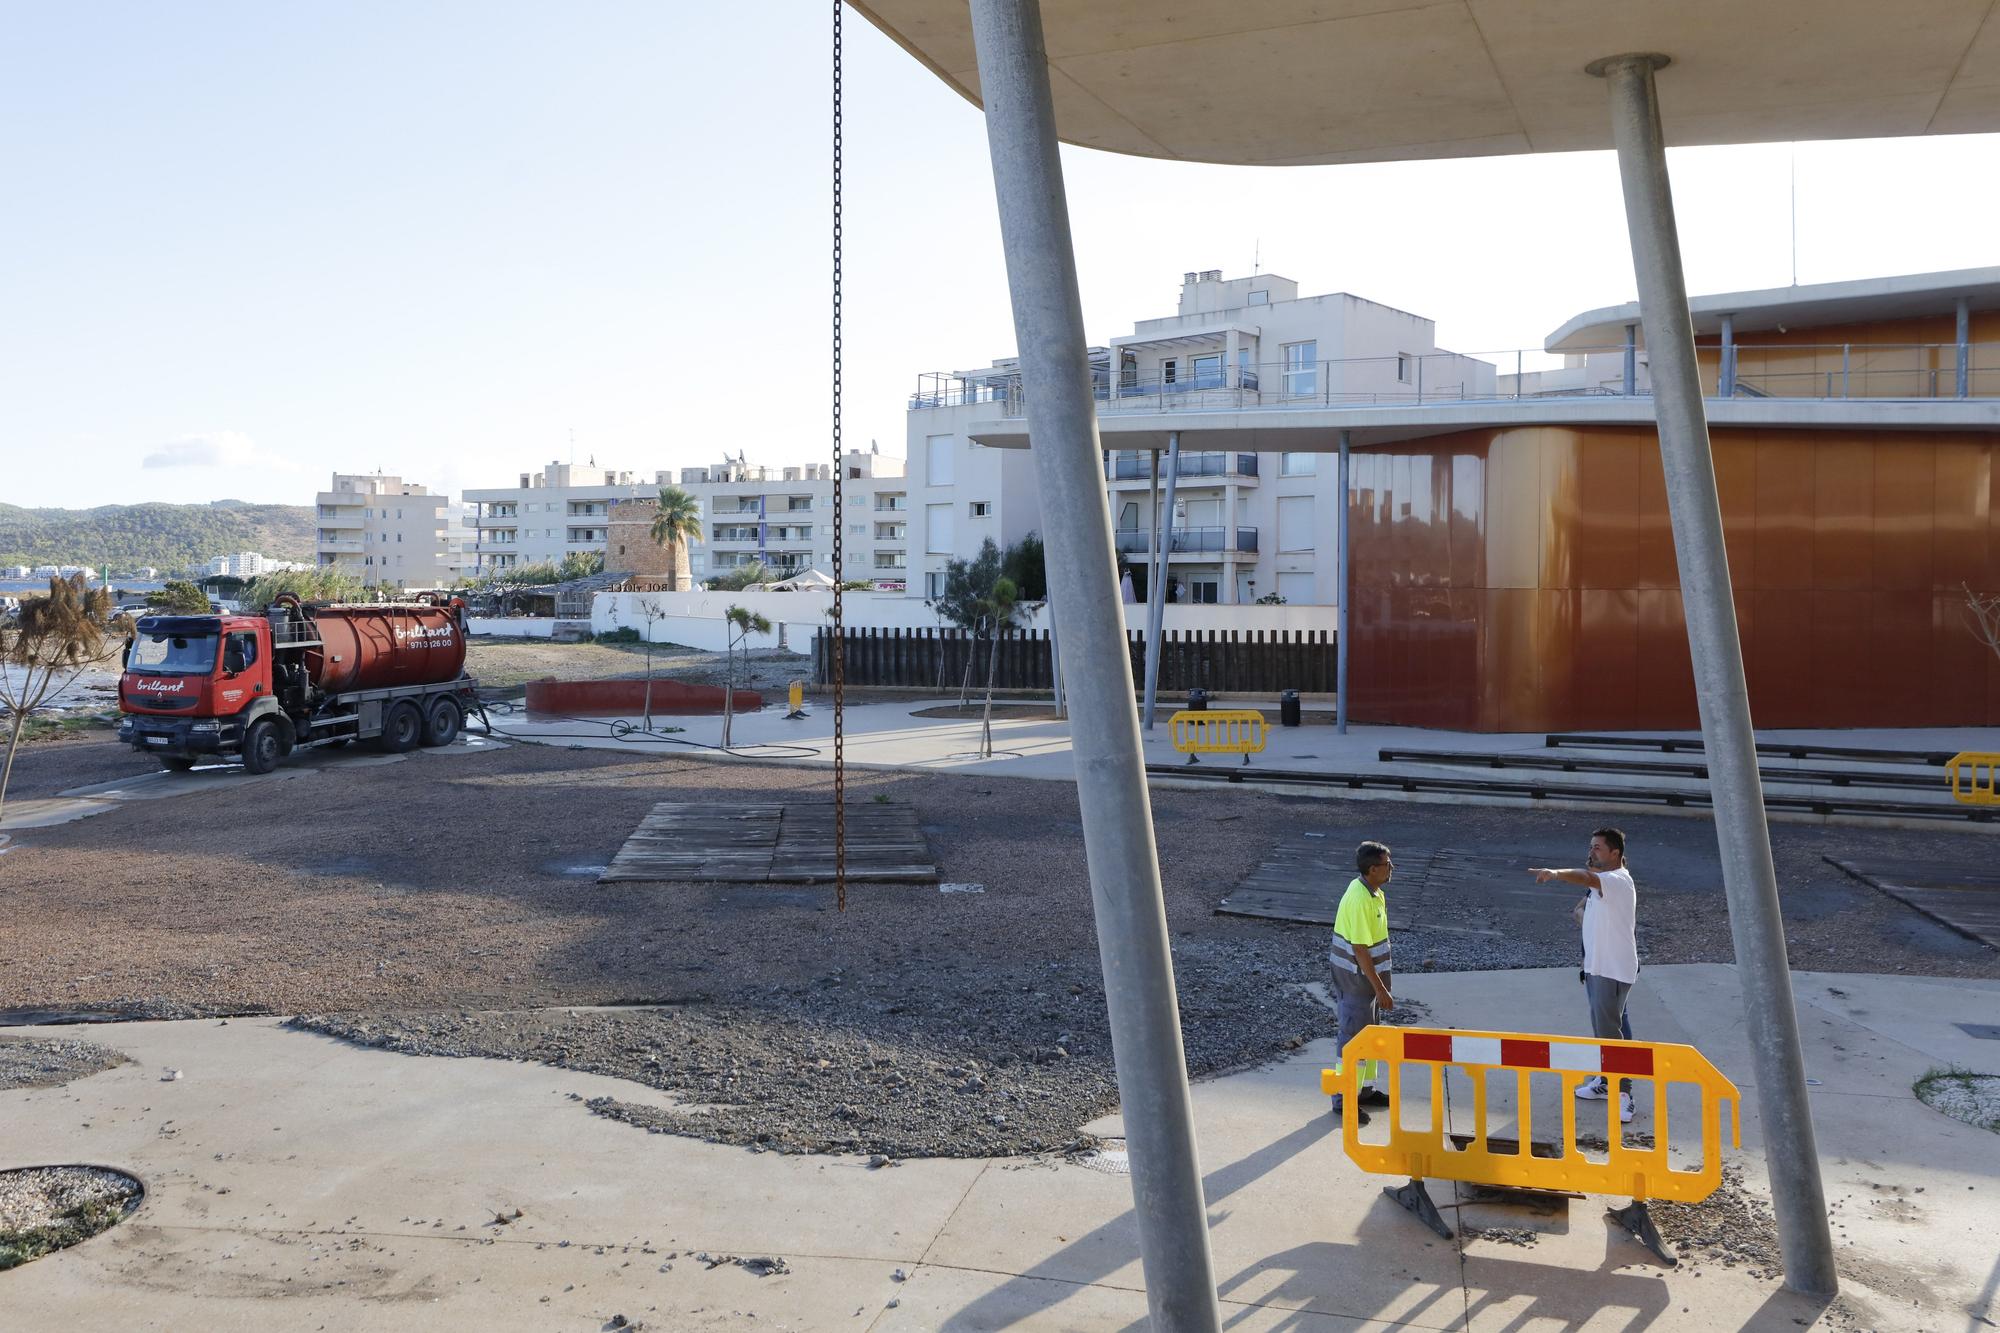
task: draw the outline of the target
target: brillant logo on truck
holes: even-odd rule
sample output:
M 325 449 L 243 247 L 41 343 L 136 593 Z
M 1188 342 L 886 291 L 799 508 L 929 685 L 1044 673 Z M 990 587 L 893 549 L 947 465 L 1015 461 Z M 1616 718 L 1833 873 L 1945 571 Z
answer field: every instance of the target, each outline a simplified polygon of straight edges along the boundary
M 177 694 L 183 692 L 183 682 L 154 679 L 141 679 L 134 682 L 132 687 L 135 692 L 163 694 Z
M 406 642 L 408 646 L 425 648 L 450 645 L 454 627 L 448 625 L 432 627 L 398 625 L 393 628 L 394 637 L 399 641 Z

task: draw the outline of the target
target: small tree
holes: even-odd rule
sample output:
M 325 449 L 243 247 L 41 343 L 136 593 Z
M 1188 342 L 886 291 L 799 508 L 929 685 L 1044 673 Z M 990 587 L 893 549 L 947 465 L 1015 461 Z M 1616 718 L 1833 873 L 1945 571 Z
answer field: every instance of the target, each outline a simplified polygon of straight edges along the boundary
M 989 670 L 982 719 L 981 756 L 989 759 L 992 754 L 991 713 L 999 644 L 1006 631 L 1015 626 L 1024 613 L 1032 610 L 1020 602 L 1017 588 L 1012 580 L 1003 576 L 995 581 L 987 603 L 987 619 L 993 631 L 989 654 Z
M 943 620 L 974 636 L 973 650 L 968 652 L 965 671 L 962 678 L 959 707 L 964 709 L 969 699 L 970 682 L 979 637 L 987 626 L 993 589 L 1001 574 L 1001 553 L 992 539 L 986 538 L 973 560 L 952 560 L 947 563 L 944 590 L 938 598 L 927 600 L 926 605 Z
M 766 616 L 732 604 L 725 612 L 726 656 L 726 675 L 724 716 L 721 745 L 725 750 L 730 746 L 733 717 L 733 701 L 735 680 L 734 653 L 738 644 L 743 644 L 747 662 L 747 639 L 752 633 L 768 635 L 773 627 Z
M 651 539 L 666 549 L 668 560 L 668 591 L 678 591 L 679 555 L 688 541 L 701 541 L 703 537 L 700 503 L 695 496 L 677 486 L 662 486 L 659 496 L 659 509 L 650 531 Z
M 643 713 L 644 728 L 651 731 L 651 705 L 653 681 L 654 626 L 668 614 L 663 604 L 656 597 L 643 597 L 635 603 L 635 613 L 645 622 L 646 668 Z M 616 597 L 612 601 L 615 608 Z
M 149 607 L 172 614 L 207 614 L 211 605 L 208 595 L 194 583 L 184 580 L 169 580 L 160 591 L 148 593 L 146 600 Z
M 574 552 L 567 554 L 556 568 L 555 582 L 565 582 L 590 577 L 603 572 L 605 565 L 604 552 Z
M 5 709 L 8 726 L 5 763 L 0 766 L 0 814 L 4 814 L 5 797 L 14 758 L 30 714 L 40 709 L 87 670 L 116 657 L 125 640 L 121 629 L 111 623 L 112 601 L 107 588 L 90 589 L 82 574 L 66 579 L 52 578 L 48 595 L 26 598 L 13 622 L 0 623 L 0 707 Z
M 753 561 L 709 579 L 707 587 L 713 591 L 740 591 L 751 585 L 773 581 L 773 572 L 761 562 Z
M 1038 535 L 1031 532 L 1005 550 L 1001 559 L 1001 573 L 1016 585 L 1020 599 L 1025 602 L 1042 602 L 1048 600 L 1044 542 Z

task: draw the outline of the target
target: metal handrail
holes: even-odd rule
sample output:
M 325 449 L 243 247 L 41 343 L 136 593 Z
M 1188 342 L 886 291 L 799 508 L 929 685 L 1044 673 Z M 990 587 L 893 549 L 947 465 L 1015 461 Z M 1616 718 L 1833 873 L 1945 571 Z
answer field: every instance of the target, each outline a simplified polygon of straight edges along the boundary
M 1650 397 L 1644 348 L 1636 348 L 1633 393 L 1626 395 L 1621 364 L 1627 348 L 1612 344 L 1551 354 L 1540 347 L 1466 353 L 1443 350 L 1290 363 L 1263 362 L 1192 375 L 1179 357 L 1172 380 L 1162 369 L 1114 374 L 1101 357 L 1092 365 L 1092 392 L 1102 412 L 1208 410 L 1489 401 L 1578 396 Z M 1709 336 L 1698 348 L 1706 393 L 1724 396 L 1725 360 L 1732 391 L 1743 396 L 1827 399 L 1928 399 L 1957 397 L 1960 343 L 1731 343 L 1727 359 L 1720 341 Z M 991 402 L 1010 418 L 1023 415 L 1024 402 L 1017 372 L 1000 368 L 989 372 L 928 372 L 908 401 L 911 411 Z M 1963 344 L 1968 398 L 2000 397 L 2000 342 Z M 1839 358 L 1839 368 L 1764 369 L 1762 365 Z

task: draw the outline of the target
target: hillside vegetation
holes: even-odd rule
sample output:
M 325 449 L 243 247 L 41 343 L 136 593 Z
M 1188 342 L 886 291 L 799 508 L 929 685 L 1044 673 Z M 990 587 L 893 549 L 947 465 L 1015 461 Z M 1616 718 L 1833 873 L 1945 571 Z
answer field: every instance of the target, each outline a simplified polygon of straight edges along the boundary
M 227 500 L 204 505 L 149 504 L 99 507 L 82 510 L 24 508 L 0 503 L 0 564 L 82 564 L 119 570 L 148 565 L 174 571 L 237 551 L 256 551 L 272 559 L 313 561 L 315 546 L 315 514 L 311 506 L 255 505 Z

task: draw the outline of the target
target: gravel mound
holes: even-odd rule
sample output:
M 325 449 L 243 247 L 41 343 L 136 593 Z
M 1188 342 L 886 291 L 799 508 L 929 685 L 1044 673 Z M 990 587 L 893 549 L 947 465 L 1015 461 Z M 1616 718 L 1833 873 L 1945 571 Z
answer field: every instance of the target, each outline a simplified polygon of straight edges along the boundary
M 1915 1091 L 1921 1100 L 1944 1115 L 1993 1132 L 2000 1132 L 2000 1075 L 1982 1074 L 1954 1069 L 1931 1073 L 1918 1082 Z
M 144 1193 L 143 1186 L 130 1175 L 102 1168 L 81 1166 L 53 1166 L 0 1171 L 0 1270 L 7 1269 L 92 1237 L 127 1217 Z
M 1653 1200 L 1647 1208 L 1658 1230 L 1683 1263 L 1704 1260 L 1729 1268 L 1746 1267 L 1753 1277 L 1782 1279 L 1783 1267 L 1774 1217 L 1765 1198 L 1745 1188 L 1741 1164 L 1726 1161 L 1722 1168 L 1722 1183 L 1708 1199 L 1695 1203 Z
M 64 1038 L 48 1039 L 0 1036 L 0 1090 L 54 1087 L 126 1063 L 123 1053 L 87 1042 Z
M 681 1104 L 667 1109 L 599 1098 L 590 1109 L 637 1126 L 765 1151 L 873 1154 L 888 1157 L 989 1157 L 1090 1148 L 1078 1127 L 1116 1108 L 1117 1092 L 1101 985 L 1060 968 L 993 979 L 1011 1001 L 968 1010 L 957 991 L 921 995 L 842 994 L 845 985 L 799 987 L 767 995 L 762 1005 L 694 1005 L 623 1010 L 298 1016 L 290 1025 L 408 1054 L 515 1059 L 627 1079 L 668 1092 Z M 1181 989 L 1190 1072 L 1210 1073 L 1282 1054 L 1336 1030 L 1332 1013 L 1297 987 L 1250 988 L 1200 968 L 1183 967 Z

